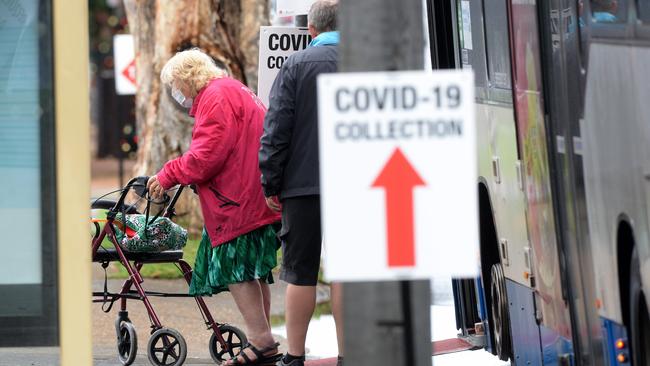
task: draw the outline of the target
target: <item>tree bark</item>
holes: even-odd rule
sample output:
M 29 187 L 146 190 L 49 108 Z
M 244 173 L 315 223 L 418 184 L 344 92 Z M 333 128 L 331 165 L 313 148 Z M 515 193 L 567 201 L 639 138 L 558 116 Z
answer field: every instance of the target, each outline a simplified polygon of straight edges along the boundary
M 137 74 L 136 114 L 138 137 L 138 157 L 134 175 L 151 175 L 156 173 L 165 162 L 181 154 L 189 148 L 193 119 L 171 97 L 169 91 L 162 86 L 159 77 L 162 67 L 176 52 L 196 46 L 212 56 L 217 64 L 228 71 L 230 75 L 246 84 L 254 91 L 257 87 L 258 42 L 260 26 L 269 24 L 269 0 L 124 0 L 130 29 L 134 37 Z M 186 224 L 196 231 L 202 224 L 198 202 L 193 194 L 185 194 L 177 206 L 177 213 L 187 216 Z

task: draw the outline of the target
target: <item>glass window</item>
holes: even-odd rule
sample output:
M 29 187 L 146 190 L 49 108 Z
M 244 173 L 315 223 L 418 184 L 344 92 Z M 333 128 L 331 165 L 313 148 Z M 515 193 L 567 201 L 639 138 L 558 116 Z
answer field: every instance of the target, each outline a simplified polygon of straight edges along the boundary
M 507 5 L 505 0 L 499 0 L 495 1 L 490 1 L 490 5 L 485 7 L 485 22 L 487 46 L 488 68 L 490 86 L 502 89 L 511 89 L 510 47 L 509 38 L 508 19 L 508 15 Z
M 650 23 L 650 0 L 637 0 L 638 16 L 638 18 L 642 20 L 645 23 Z
M 463 68 L 472 68 L 474 72 L 475 76 L 476 95 L 478 99 L 486 99 L 487 71 L 485 51 L 485 40 L 483 20 L 483 7 L 482 0 L 461 0 L 457 2 L 459 42 L 461 50 L 461 64 Z
M 0 267 L 0 299 L 0 346 L 32 344 L 54 345 L 56 341 L 56 289 L 54 217 L 55 203 L 54 199 L 53 108 L 51 58 L 51 23 L 50 2 L 42 0 L 0 0 L 0 178 L 0 223 L 2 263 Z
M 612 23 L 614 24 L 627 22 L 627 0 L 591 0 L 590 4 L 591 8 L 593 22 L 598 23 Z

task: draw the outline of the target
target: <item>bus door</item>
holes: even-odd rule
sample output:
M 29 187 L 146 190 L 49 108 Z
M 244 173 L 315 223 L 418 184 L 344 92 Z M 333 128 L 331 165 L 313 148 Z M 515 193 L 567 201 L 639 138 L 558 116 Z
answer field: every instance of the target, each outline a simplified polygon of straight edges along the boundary
M 522 168 L 523 184 L 526 197 L 526 214 L 534 279 L 534 298 L 542 345 L 543 364 L 565 364 L 571 359 L 572 347 L 572 332 L 569 312 L 565 300 L 566 288 L 560 263 L 563 259 L 560 254 L 556 233 L 557 227 L 552 190 L 552 171 L 549 162 L 549 153 L 547 147 L 547 123 L 544 112 L 545 108 L 543 95 L 542 66 L 538 20 L 537 4 L 545 1 L 537 0 L 510 0 L 509 5 L 511 53 L 513 76 L 514 97 L 518 139 Z M 515 340 L 515 354 L 517 348 Z
M 475 78 L 475 97 L 479 178 L 478 182 L 481 238 L 481 277 L 477 283 L 480 312 L 488 338 L 487 343 L 489 349 L 503 360 L 512 359 L 516 364 L 542 365 L 540 333 L 533 299 L 532 270 L 534 257 L 530 248 L 526 210 L 526 202 L 521 170 L 522 155 L 515 120 L 515 106 L 512 77 L 510 29 L 509 24 L 509 0 L 455 0 L 457 28 L 457 41 L 460 57 L 460 67 L 473 69 Z M 465 296 L 465 301 L 471 302 L 471 296 Z
M 460 65 L 458 44 L 456 40 L 458 35 L 458 30 L 456 22 L 457 14 L 454 1 L 446 1 L 426 0 L 429 48 L 432 69 L 454 69 Z M 452 285 L 455 308 L 456 329 L 460 329 L 463 336 L 476 336 L 476 324 L 482 322 L 479 313 L 477 288 L 473 279 L 452 279 Z
M 585 199 L 580 123 L 583 113 L 584 95 L 582 86 L 587 64 L 582 62 L 582 49 L 586 36 L 582 0 L 539 1 L 539 13 L 544 81 L 544 93 L 547 137 L 551 172 L 557 221 L 561 270 L 564 275 L 563 285 L 566 290 L 565 296 L 570 310 L 576 363 L 582 365 L 604 365 L 601 332 L 593 332 L 600 327 L 596 306 L 595 279 L 588 236 L 587 213 Z

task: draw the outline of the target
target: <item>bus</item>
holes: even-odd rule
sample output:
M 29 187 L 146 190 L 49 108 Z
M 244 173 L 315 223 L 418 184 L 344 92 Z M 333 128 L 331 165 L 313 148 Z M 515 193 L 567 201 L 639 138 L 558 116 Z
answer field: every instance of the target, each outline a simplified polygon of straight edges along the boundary
M 650 59 L 650 0 L 428 0 L 427 5 L 431 59 L 434 68 L 471 68 L 475 75 L 475 85 L 479 170 L 477 188 L 479 193 L 481 266 L 480 277 L 473 281 L 461 280 L 454 281 L 457 323 L 464 336 L 485 335 L 485 349 L 514 365 L 650 365 L 650 143 Z

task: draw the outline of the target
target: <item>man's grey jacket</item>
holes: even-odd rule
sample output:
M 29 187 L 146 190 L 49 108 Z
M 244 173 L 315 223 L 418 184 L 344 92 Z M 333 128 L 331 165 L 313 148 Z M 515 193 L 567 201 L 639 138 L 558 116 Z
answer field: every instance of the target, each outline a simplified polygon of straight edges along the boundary
M 262 183 L 265 196 L 269 197 L 279 195 L 281 199 L 293 197 L 319 194 L 319 159 L 318 136 L 317 77 L 320 73 L 333 73 L 337 71 L 338 45 L 325 45 L 307 48 L 292 55 L 284 63 L 271 88 L 269 100 L 269 106 L 264 123 L 264 132 L 261 139 L 261 148 L 259 154 L 259 164 L 262 175 Z

